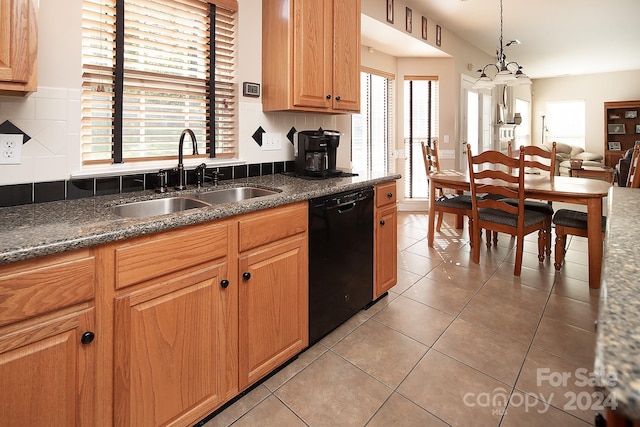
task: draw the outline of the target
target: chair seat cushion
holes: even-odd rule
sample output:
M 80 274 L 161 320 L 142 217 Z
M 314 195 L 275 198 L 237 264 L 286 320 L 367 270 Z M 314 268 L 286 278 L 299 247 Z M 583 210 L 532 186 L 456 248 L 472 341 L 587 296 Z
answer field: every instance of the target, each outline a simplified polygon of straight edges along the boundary
M 437 198 L 435 202 L 436 206 L 439 206 L 471 210 L 472 206 L 471 194 L 466 193 L 462 195 L 452 194 L 446 194 L 441 196 Z M 488 194 L 485 193 L 477 195 L 477 199 L 484 199 L 489 198 L 496 199 L 502 199 L 503 196 Z
M 552 206 L 545 202 L 541 202 L 533 200 L 525 200 L 525 209 L 534 211 L 542 213 L 546 215 L 553 215 L 554 211 Z M 502 200 L 513 206 L 518 206 L 518 199 L 508 198 Z
M 499 210 L 488 208 L 484 208 L 478 210 L 478 216 L 480 220 L 503 224 L 515 227 L 517 226 L 518 216 Z M 531 210 L 525 210 L 524 221 L 525 227 L 541 222 L 544 222 L 547 217 L 545 214 Z
M 555 225 L 582 229 L 587 230 L 587 213 L 583 212 L 565 209 L 559 209 L 555 214 L 552 221 Z M 601 224 L 601 228 L 604 233 L 606 226 L 606 217 L 602 215 Z
M 471 210 L 472 206 L 471 197 L 468 195 L 457 195 L 447 194 L 439 197 L 435 200 L 435 205 L 438 206 L 453 208 L 467 210 Z

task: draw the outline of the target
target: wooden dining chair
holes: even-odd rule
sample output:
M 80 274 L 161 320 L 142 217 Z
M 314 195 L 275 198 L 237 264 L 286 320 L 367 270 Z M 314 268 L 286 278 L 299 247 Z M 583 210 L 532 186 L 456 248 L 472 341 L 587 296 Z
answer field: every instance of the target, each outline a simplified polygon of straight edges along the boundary
M 468 166 L 470 179 L 472 210 L 472 219 L 474 226 L 474 239 L 479 242 L 481 229 L 509 234 L 516 237 L 516 257 L 513 275 L 520 276 L 522 266 L 524 236 L 536 231 L 544 230 L 546 223 L 546 215 L 536 211 L 525 209 L 524 188 L 524 152 L 517 158 L 512 158 L 500 151 L 485 151 L 473 157 L 470 145 L 467 145 Z M 473 245 L 473 261 L 479 264 L 480 250 L 480 245 Z M 544 247 L 543 242 L 539 240 L 538 245 L 539 258 L 544 256 Z M 510 198 L 519 201 L 516 206 L 505 201 Z M 482 193 L 496 196 L 492 197 L 478 198 L 476 196 Z M 517 174 L 509 173 L 509 170 L 518 170 Z
M 472 233 L 471 212 L 472 207 L 470 195 L 446 194 L 443 193 L 442 189 L 436 188 L 435 212 L 429 212 L 430 215 L 438 215 L 435 229 L 440 233 L 444 213 L 449 213 L 457 215 L 465 215 L 469 220 L 469 229 L 470 239 L 472 243 L 471 237 Z M 437 140 L 430 143 L 422 140 L 421 145 L 427 175 L 440 171 L 440 167 Z
M 638 161 L 640 158 L 640 145 L 635 145 L 629 168 L 629 172 L 627 176 L 626 187 L 633 188 L 640 188 L 640 170 L 638 170 Z
M 556 166 L 556 142 L 553 142 L 551 150 L 547 151 L 538 146 L 531 145 L 527 146 L 522 146 L 517 150 L 512 149 L 511 141 L 508 141 L 508 157 L 518 157 L 520 153 L 524 153 L 524 160 L 525 174 L 543 174 L 549 177 L 552 183 L 554 181 Z M 547 215 L 545 229 L 540 231 L 539 236 L 539 241 L 543 240 L 546 257 L 550 259 L 551 255 L 551 229 L 552 219 L 554 212 L 551 202 L 545 202 L 527 199 L 525 201 L 525 209 L 533 210 Z M 516 205 L 519 201 L 512 199 L 508 199 L 507 202 Z M 539 260 L 544 261 L 544 257 Z
M 587 230 L 587 213 L 568 209 L 560 209 L 554 214 L 553 221 L 555 228 L 556 237 L 555 244 L 555 259 L 554 266 L 556 270 L 560 270 L 563 263 L 566 251 L 566 236 L 569 235 L 588 237 Z M 606 217 L 602 216 L 601 222 L 602 236 L 603 241 L 605 237 L 606 221 Z

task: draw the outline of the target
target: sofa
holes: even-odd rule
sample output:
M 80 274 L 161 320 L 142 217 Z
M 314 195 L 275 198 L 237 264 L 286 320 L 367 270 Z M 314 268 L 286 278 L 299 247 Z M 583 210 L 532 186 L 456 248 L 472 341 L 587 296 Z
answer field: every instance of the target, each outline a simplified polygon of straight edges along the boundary
M 615 167 L 616 170 L 618 186 L 621 187 L 626 187 L 627 180 L 634 149 L 632 148 L 626 151 L 622 158 L 621 157 Z
M 570 164 L 570 159 L 579 159 L 583 160 L 582 167 L 602 166 L 603 155 L 587 152 L 582 148 L 559 142 L 556 142 L 556 175 L 560 175 L 569 176 Z M 551 151 L 553 142 L 546 142 L 540 147 L 549 152 Z

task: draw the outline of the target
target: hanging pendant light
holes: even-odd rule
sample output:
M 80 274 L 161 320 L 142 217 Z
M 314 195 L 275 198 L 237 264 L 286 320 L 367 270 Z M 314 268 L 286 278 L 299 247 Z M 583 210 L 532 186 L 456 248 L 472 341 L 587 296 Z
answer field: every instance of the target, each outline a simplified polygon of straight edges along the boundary
M 520 44 L 519 40 L 513 40 L 509 42 L 503 47 L 503 6 L 502 0 L 500 0 L 500 29 L 499 48 L 496 52 L 496 63 L 492 63 L 485 65 L 482 69 L 476 70 L 481 74 L 477 81 L 473 85 L 473 89 L 487 89 L 499 85 L 513 86 L 518 85 L 528 85 L 532 83 L 530 78 L 522 71 L 522 67 L 515 61 L 507 62 L 504 52 L 504 47 L 509 47 L 512 44 Z M 488 76 L 486 70 L 495 67 L 496 73 L 493 79 Z

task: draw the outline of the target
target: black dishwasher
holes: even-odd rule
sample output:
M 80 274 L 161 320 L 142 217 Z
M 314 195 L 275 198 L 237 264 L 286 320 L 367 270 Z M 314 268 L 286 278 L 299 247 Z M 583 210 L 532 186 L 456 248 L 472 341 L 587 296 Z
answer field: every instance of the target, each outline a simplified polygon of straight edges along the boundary
M 371 302 L 373 295 L 373 239 L 374 193 L 373 186 L 311 199 L 309 207 L 309 344 L 313 344 L 337 327 Z

